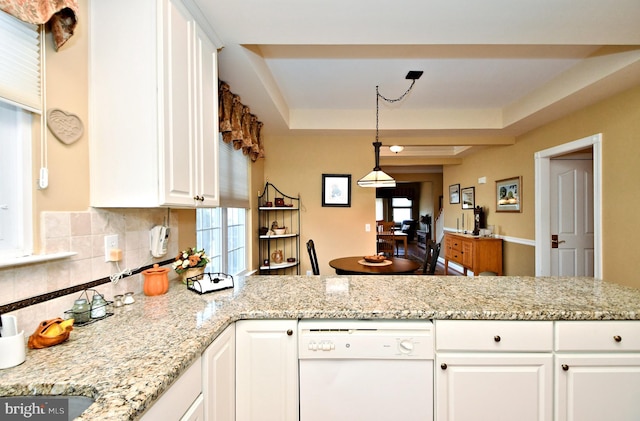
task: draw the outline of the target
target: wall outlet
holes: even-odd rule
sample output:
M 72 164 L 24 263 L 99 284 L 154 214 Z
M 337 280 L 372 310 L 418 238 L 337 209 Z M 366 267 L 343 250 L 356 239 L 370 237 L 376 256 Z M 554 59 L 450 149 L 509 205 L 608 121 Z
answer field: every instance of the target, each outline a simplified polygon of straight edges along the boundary
M 370 232 L 371 230 L 371 224 L 367 223 L 366 225 L 365 223 L 365 232 Z
M 105 262 L 108 262 L 113 261 L 111 257 L 112 257 L 111 251 L 115 249 L 118 249 L 118 236 L 119 235 L 116 234 L 112 235 L 106 235 L 104 238 L 104 244 Z

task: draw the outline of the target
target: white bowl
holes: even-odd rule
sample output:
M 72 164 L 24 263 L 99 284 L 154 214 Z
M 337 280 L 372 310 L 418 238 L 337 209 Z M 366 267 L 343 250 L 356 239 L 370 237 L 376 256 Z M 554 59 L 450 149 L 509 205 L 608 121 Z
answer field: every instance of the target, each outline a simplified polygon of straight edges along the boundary
M 273 230 L 276 235 L 282 235 L 286 233 L 287 228 L 285 227 L 281 228 L 274 228 L 274 230 Z

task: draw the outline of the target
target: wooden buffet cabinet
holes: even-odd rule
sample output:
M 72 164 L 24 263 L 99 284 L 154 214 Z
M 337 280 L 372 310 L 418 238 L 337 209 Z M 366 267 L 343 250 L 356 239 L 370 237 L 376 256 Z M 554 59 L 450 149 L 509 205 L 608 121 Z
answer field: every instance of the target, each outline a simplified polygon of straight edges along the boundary
M 471 270 L 476 276 L 482 272 L 495 272 L 498 276 L 503 276 L 502 261 L 502 239 L 486 237 L 476 237 L 472 235 L 445 232 L 444 237 L 444 274 L 448 275 L 448 267 L 449 261 L 455 262 L 463 267 L 464 271 L 464 275 L 467 275 L 467 270 Z

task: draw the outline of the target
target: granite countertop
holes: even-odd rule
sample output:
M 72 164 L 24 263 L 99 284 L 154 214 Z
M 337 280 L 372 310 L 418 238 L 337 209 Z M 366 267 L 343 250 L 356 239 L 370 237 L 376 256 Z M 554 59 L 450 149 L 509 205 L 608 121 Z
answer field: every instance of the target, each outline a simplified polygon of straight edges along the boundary
M 137 294 L 135 304 L 116 309 L 115 315 L 90 325 L 75 328 L 67 342 L 47 349 L 28 350 L 25 364 L 0 371 L 0 396 L 47 394 L 86 395 L 97 400 L 79 419 L 125 420 L 138 418 L 205 349 L 225 327 L 239 319 L 278 319 L 323 318 L 538 320 L 640 320 L 640 290 L 587 278 L 477 277 L 369 276 L 252 276 L 236 280 L 236 288 L 203 295 L 192 292 L 178 282 L 173 282 L 167 295 L 151 297 Z

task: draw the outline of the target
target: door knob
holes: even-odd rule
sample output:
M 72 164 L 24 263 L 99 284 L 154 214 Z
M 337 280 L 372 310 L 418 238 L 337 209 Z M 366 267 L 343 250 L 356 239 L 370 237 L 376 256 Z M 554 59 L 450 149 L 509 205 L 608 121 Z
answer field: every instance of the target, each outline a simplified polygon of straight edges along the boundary
M 566 240 L 558 240 L 558 235 L 552 235 L 551 238 L 551 247 L 554 248 L 558 248 L 558 245 L 566 242 L 564 241 Z

